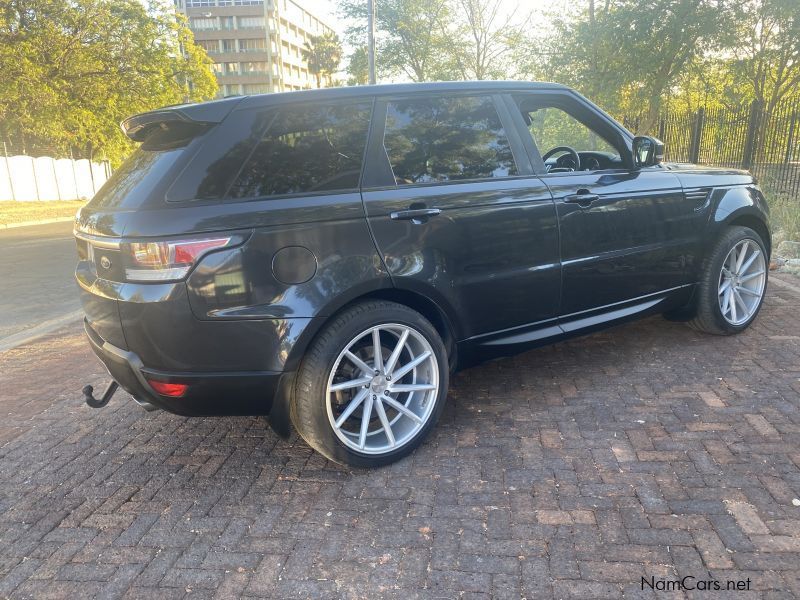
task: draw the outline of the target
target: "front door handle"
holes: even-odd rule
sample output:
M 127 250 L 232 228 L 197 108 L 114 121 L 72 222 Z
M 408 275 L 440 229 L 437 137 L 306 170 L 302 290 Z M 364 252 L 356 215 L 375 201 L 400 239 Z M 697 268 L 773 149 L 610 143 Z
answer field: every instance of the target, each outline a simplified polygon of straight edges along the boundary
M 568 195 L 564 198 L 564 202 L 577 204 L 583 208 L 589 207 L 593 202 L 599 199 L 599 195 L 592 193 L 586 189 L 579 189 L 574 195 Z
M 421 224 L 426 222 L 431 217 L 437 216 L 441 213 L 441 209 L 435 208 L 418 208 L 398 211 L 390 213 L 390 218 L 393 220 L 409 220 L 416 224 Z

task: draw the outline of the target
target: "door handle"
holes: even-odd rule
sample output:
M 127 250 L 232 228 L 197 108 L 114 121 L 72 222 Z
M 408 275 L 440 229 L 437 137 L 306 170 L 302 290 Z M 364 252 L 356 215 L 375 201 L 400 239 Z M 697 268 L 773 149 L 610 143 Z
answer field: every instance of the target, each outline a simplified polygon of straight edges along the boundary
M 390 218 L 393 220 L 410 220 L 415 224 L 421 224 L 427 221 L 431 217 L 438 216 L 441 212 L 441 210 L 437 208 L 418 208 L 398 211 L 390 213 Z
M 589 207 L 593 202 L 599 199 L 599 195 L 592 193 L 586 189 L 580 189 L 574 194 L 565 196 L 564 201 L 566 203 L 573 203 L 578 205 L 583 208 Z

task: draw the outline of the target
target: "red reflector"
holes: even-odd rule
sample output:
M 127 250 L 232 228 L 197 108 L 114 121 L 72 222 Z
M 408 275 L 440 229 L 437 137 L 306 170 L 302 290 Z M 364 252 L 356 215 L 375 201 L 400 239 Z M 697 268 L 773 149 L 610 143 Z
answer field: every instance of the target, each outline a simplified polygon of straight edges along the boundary
M 188 384 L 174 383 L 170 383 L 151 380 L 147 381 L 155 391 L 162 395 L 172 397 L 179 397 L 183 396 L 188 388 Z

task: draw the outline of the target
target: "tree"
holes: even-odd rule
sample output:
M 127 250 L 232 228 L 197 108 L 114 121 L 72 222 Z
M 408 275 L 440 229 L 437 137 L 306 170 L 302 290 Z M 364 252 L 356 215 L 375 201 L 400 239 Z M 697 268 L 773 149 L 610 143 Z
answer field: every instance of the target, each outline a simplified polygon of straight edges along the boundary
M 350 76 L 348 80 L 348 85 L 364 85 L 368 83 L 369 79 L 369 68 L 368 49 L 364 46 L 360 46 L 354 50 L 349 59 L 347 71 Z
M 606 0 L 602 7 L 597 7 L 594 0 L 589 0 L 587 8 L 573 21 L 564 21 L 554 34 L 561 40 L 561 51 L 551 58 L 560 67 L 561 79 L 573 84 L 585 93 L 613 110 L 635 107 L 644 108 L 644 117 L 640 125 L 642 132 L 650 131 L 655 126 L 662 101 L 691 62 L 705 53 L 730 42 L 727 38 L 732 17 L 732 0 L 653 0 L 645 4 L 638 0 Z
M 457 0 L 457 12 L 460 16 L 459 22 L 460 42 L 456 46 L 456 60 L 463 79 L 475 79 L 480 80 L 507 76 L 508 69 L 503 59 L 511 52 L 512 48 L 519 45 L 530 20 L 530 16 L 519 16 L 518 7 L 504 15 L 500 12 L 503 5 L 502 0 Z
M 376 17 L 377 49 L 377 67 L 383 75 L 402 74 L 414 81 L 429 81 L 439 79 L 451 79 L 457 72 L 453 59 L 451 37 L 447 31 L 452 15 L 449 0 L 382 0 L 379 4 Z M 340 16 L 354 24 L 347 29 L 347 39 L 357 48 L 366 44 L 367 3 L 363 0 L 343 0 L 339 5 Z
M 789 94 L 798 92 L 800 85 L 800 7 L 797 0 L 747 0 L 738 6 L 736 17 L 738 43 L 731 47 L 735 57 L 733 71 L 752 93 L 755 100 L 763 106 L 767 115 L 771 114 L 777 104 Z
M 315 75 L 317 87 L 321 87 L 322 79 L 326 77 L 328 86 L 332 85 L 331 76 L 338 70 L 342 54 L 342 46 L 337 34 L 329 32 L 319 36 L 311 36 L 305 43 L 302 53 L 303 59 L 307 62 L 309 71 Z
M 116 164 L 130 151 L 131 144 L 119 129 L 119 122 L 130 115 L 170 104 L 206 99 L 215 96 L 217 85 L 204 51 L 194 44 L 192 36 L 183 19 L 177 19 L 172 8 L 153 3 L 146 7 L 137 0 L 7 0 L 0 10 L 0 71 L 5 75 L 0 91 L 0 112 L 1 134 L 31 145 L 46 145 L 63 154 L 73 150 L 90 157 L 100 151 Z

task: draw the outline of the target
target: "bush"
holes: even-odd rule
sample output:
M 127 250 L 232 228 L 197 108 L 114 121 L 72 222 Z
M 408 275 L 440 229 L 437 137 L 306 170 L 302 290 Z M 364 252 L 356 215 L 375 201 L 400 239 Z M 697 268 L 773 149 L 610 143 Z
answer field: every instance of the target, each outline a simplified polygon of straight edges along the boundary
M 800 198 L 786 193 L 770 193 L 769 190 L 765 190 L 766 195 L 770 208 L 771 225 L 773 230 L 774 242 L 775 248 L 782 241 L 787 240 L 800 241 Z

